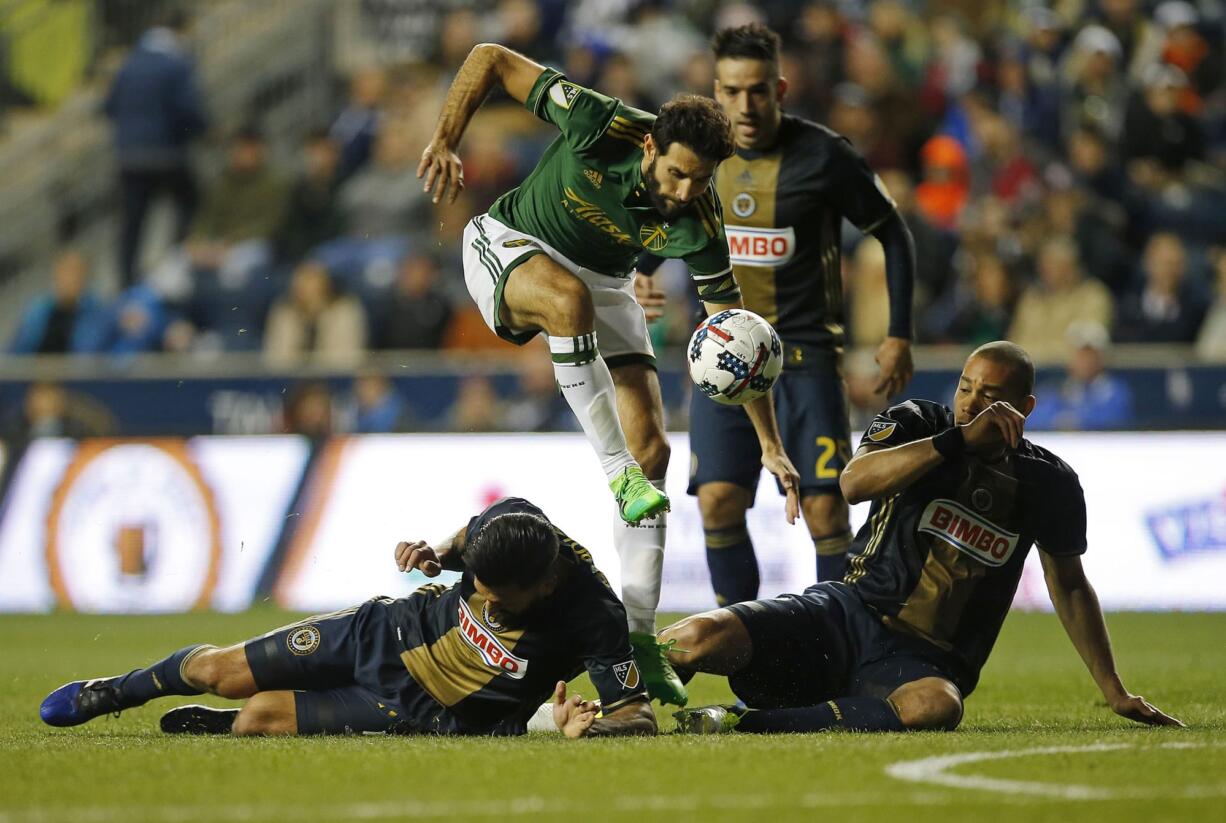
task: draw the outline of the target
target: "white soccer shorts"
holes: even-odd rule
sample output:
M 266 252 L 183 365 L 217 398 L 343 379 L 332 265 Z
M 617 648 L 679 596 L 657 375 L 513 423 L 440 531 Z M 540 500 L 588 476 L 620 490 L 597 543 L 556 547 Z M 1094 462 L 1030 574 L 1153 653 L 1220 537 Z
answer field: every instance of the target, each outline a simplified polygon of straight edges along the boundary
M 484 213 L 470 220 L 464 231 L 463 261 L 466 284 L 486 323 L 498 336 L 518 345 L 526 343 L 537 334 L 538 330 L 518 330 L 506 327 L 499 319 L 503 290 L 509 274 L 529 257 L 542 253 L 579 278 L 589 287 L 595 308 L 597 346 L 602 357 L 611 367 L 636 362 L 655 364 L 655 357 L 642 307 L 635 300 L 632 280 L 609 276 L 578 266 L 542 240 L 511 228 Z

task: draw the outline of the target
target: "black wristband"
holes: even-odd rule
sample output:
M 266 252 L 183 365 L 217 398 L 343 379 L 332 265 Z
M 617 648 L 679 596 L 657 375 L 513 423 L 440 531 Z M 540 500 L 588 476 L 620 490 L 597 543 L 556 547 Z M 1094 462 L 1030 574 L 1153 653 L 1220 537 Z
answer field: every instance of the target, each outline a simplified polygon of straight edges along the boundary
M 965 454 L 966 448 L 965 436 L 961 427 L 957 425 L 932 437 L 932 445 L 944 459 L 952 461 L 960 459 Z

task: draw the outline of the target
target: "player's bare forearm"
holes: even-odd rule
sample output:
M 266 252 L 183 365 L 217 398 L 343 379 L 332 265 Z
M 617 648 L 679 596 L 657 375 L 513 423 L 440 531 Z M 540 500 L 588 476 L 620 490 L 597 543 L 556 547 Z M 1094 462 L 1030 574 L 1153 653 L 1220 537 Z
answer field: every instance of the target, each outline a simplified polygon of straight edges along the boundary
M 655 715 L 647 699 L 634 701 L 595 721 L 587 731 L 584 737 L 632 736 L 648 736 L 657 734 L 658 729 Z
M 521 104 L 525 101 L 534 83 L 544 69 L 540 65 L 513 51 L 497 44 L 483 43 L 474 47 L 459 70 L 449 89 L 436 129 L 434 138 L 453 150 L 457 147 L 470 120 L 495 85 L 500 86 Z
M 1080 558 L 1057 558 L 1042 552 L 1041 557 L 1050 598 L 1065 631 L 1097 685 L 1109 703 L 1120 698 L 1127 693 L 1117 672 L 1109 635 L 1096 593 L 1081 568 Z
M 894 447 L 885 448 L 862 447 L 844 469 L 839 479 L 840 488 L 848 503 L 854 504 L 892 495 L 903 491 L 927 473 L 944 459 L 933 445 L 931 437 Z
M 465 567 L 463 561 L 461 551 L 466 539 L 467 526 L 461 528 L 450 537 L 440 543 L 437 548 L 440 564 L 444 570 L 453 571 L 464 571 Z

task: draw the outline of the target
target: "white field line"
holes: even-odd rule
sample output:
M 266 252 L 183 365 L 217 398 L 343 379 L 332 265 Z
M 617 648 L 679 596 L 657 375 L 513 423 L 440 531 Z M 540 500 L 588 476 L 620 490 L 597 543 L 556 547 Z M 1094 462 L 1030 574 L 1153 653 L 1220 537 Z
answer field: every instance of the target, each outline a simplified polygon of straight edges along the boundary
M 593 810 L 592 801 L 579 796 L 571 797 L 520 796 L 498 801 L 463 800 L 413 800 L 317 805 L 298 807 L 279 804 L 193 804 L 133 806 L 105 806 L 0 812 L 0 823 L 51 823 L 68 820 L 77 823 L 108 823 L 112 821 L 155 820 L 176 823 L 202 820 L 235 822 L 267 820 L 379 820 L 395 818 L 501 818 L 549 814 L 590 815 Z M 869 807 L 907 803 L 917 805 L 947 805 L 954 798 L 947 792 L 916 791 L 887 797 L 868 793 L 843 795 L 811 793 L 802 795 L 754 794 L 718 795 L 700 794 L 624 795 L 611 801 L 601 801 L 601 814 L 614 813 L 753 811 L 830 808 L 835 807 Z
M 1013 750 L 1004 750 L 964 753 L 897 762 L 886 766 L 885 774 L 906 781 L 955 788 L 988 791 L 1015 796 L 1027 796 L 1080 801 L 1131 799 L 1190 799 L 1226 796 L 1226 785 L 1137 788 L 1116 788 L 1005 779 L 974 775 L 952 774 L 947 770 L 966 764 L 1022 757 L 1055 754 L 1106 752 L 1143 748 L 1131 743 L 1100 743 L 1074 746 L 1058 746 Z M 1187 749 L 1226 745 L 1217 743 L 1173 742 L 1145 748 L 1170 749 Z

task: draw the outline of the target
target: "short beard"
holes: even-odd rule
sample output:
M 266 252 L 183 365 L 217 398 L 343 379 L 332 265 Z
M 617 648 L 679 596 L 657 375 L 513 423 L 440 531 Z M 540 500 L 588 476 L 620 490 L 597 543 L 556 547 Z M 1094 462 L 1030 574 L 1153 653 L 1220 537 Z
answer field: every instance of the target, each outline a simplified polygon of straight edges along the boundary
M 655 172 L 658 156 L 648 165 L 646 186 L 648 194 L 654 208 L 660 215 L 669 220 L 676 218 L 685 206 L 670 206 L 668 202 L 660 192 L 660 184 Z

